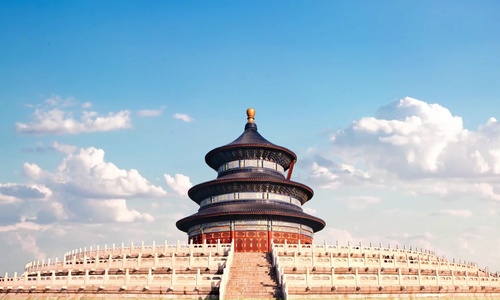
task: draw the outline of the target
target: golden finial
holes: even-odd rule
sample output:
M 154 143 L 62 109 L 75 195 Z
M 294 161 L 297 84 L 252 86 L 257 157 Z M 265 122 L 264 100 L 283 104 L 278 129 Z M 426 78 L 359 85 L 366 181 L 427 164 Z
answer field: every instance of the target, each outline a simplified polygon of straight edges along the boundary
M 248 108 L 246 112 L 247 114 L 247 119 L 249 123 L 254 123 L 255 109 L 251 108 Z

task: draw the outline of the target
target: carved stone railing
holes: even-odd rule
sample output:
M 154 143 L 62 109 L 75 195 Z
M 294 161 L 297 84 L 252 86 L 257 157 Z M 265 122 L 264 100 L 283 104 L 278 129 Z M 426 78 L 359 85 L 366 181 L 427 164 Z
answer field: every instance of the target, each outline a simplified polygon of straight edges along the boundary
M 219 298 L 220 300 L 224 300 L 227 288 L 227 286 L 229 279 L 231 267 L 234 259 L 234 240 L 231 244 L 231 250 L 229 251 L 225 267 L 223 271 L 223 272 L 220 284 L 219 293 Z
M 278 278 L 285 300 L 298 288 L 302 288 L 302 293 L 345 293 L 351 287 L 355 293 L 362 290 L 366 293 L 378 293 L 383 294 L 384 290 L 394 292 L 394 288 L 402 291 L 411 287 L 411 293 L 433 293 L 443 290 L 450 293 L 500 292 L 500 283 L 498 274 L 492 274 L 478 268 L 476 264 L 461 262 L 449 262 L 442 258 L 438 258 L 433 252 L 421 250 L 420 251 L 396 248 L 364 247 L 360 244 L 356 246 L 325 245 L 312 245 L 290 244 L 273 244 L 271 251 Z
M 201 291 L 212 294 L 214 289 L 218 291 L 223 280 L 223 276 L 229 272 L 229 265 L 234 254 L 234 244 L 206 244 L 170 245 L 164 244 L 159 246 L 154 244 L 149 246 L 134 246 L 132 243 L 129 247 L 93 248 L 72 251 L 65 254 L 62 260 L 46 261 L 38 261 L 27 264 L 25 271 L 21 276 L 16 273 L 11 277 L 7 272 L 0 280 L 0 293 L 11 292 L 34 292 L 55 293 L 63 291 L 75 291 L 97 292 L 93 289 L 104 290 L 144 292 L 150 290 L 154 293 L 172 293 L 176 291 L 181 293 L 183 287 L 185 293 L 189 292 L 194 293 Z
M 180 287 L 214 287 L 219 285 L 221 279 L 221 275 L 211 274 L 202 274 L 199 269 L 193 274 L 176 274 L 175 270 L 170 274 L 154 274 L 153 274 L 150 268 L 148 273 L 138 275 L 129 273 L 128 269 L 124 274 L 119 275 L 113 274 L 92 275 L 87 269 L 84 275 L 72 275 L 71 272 L 67 275 L 63 276 L 56 275 L 55 271 L 51 276 L 41 276 L 39 272 L 36 276 L 28 276 L 24 274 L 21 276 L 8 277 L 0 278 L 0 292 L 13 291 L 28 290 L 32 291 L 37 290 L 46 290 L 57 291 L 77 288 L 83 290 L 96 286 L 103 290 L 110 286 L 118 286 L 123 290 L 132 287 L 140 287 L 147 290 L 153 287 L 166 287 L 173 289 Z
M 208 257 L 207 267 L 212 266 L 217 257 L 226 255 L 230 248 L 230 244 L 184 244 L 168 245 L 166 242 L 161 245 L 152 245 L 146 246 L 143 244 L 140 246 L 134 246 L 132 242 L 128 248 L 124 246 L 117 248 L 114 245 L 110 248 L 105 247 L 101 249 L 99 247 L 86 249 L 75 250 L 65 254 L 62 260 L 57 258 L 54 260 L 39 260 L 28 263 L 25 267 L 25 272 L 31 272 L 57 270 L 78 269 L 89 267 L 93 268 L 132 267 L 167 265 L 173 266 L 177 263 L 183 264 L 183 261 L 188 260 L 189 265 L 198 266 L 197 262 L 204 261 L 205 259 L 194 258 L 202 255 Z M 188 258 L 179 259 L 178 256 L 190 257 Z

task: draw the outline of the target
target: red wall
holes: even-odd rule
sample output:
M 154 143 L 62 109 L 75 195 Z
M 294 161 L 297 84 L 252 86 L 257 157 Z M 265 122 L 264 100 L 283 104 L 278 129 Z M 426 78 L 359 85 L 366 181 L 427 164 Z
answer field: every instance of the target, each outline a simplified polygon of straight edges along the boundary
M 271 240 L 268 235 L 271 234 L 272 240 L 276 243 L 284 243 L 286 239 L 288 244 L 297 244 L 300 237 L 300 242 L 303 244 L 312 244 L 312 238 L 304 235 L 300 235 L 297 233 L 277 232 L 261 231 L 225 231 L 223 232 L 210 233 L 202 234 L 192 237 L 193 243 L 198 244 L 203 243 L 203 237 L 206 243 L 211 244 L 215 244 L 219 239 L 221 243 L 230 243 L 231 241 L 232 233 L 234 235 L 235 245 L 235 252 L 269 252 Z

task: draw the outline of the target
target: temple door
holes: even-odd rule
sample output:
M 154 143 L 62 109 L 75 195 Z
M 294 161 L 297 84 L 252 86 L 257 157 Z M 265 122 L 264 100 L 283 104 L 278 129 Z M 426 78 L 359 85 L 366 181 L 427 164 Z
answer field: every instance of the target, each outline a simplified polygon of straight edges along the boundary
M 259 250 L 259 239 L 257 238 L 253 239 L 251 239 L 252 247 L 252 252 L 259 252 L 260 248 Z
M 267 238 L 261 238 L 258 240 L 259 246 L 259 251 L 262 252 L 268 252 L 267 242 Z
M 235 251 L 240 252 L 244 251 L 244 247 L 243 240 L 242 238 L 237 238 L 236 240 L 235 247 Z

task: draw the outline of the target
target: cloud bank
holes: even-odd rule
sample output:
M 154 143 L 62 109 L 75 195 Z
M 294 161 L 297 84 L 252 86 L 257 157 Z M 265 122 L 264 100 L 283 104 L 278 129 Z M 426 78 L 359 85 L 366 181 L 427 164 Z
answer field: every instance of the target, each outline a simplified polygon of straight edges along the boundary
M 382 107 L 376 112 L 374 117 L 364 117 L 355 121 L 351 125 L 330 135 L 332 155 L 317 156 L 310 165 L 311 179 L 323 188 L 337 188 L 351 184 L 364 184 L 391 183 L 412 191 L 417 194 L 437 196 L 441 198 L 454 199 L 458 197 L 478 195 L 483 199 L 500 201 L 500 123 L 493 117 L 475 131 L 464 128 L 462 118 L 454 115 L 446 108 L 438 104 L 431 104 L 407 96 Z M 335 163 L 336 157 L 340 157 L 342 163 Z
M 93 106 L 88 102 L 83 103 L 80 107 L 84 109 L 83 111 L 77 111 L 69 110 L 70 107 L 74 107 L 76 102 L 73 98 L 62 99 L 57 95 L 45 101 L 46 105 L 42 107 L 37 107 L 33 113 L 31 122 L 26 123 L 18 122 L 15 125 L 17 132 L 25 134 L 43 135 L 54 134 L 61 135 L 86 133 L 104 131 L 111 131 L 131 128 L 130 111 L 124 110 L 117 112 L 111 112 L 105 115 L 102 115 L 95 111 L 85 110 Z M 76 118 L 74 115 L 80 115 Z

